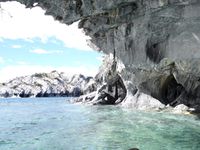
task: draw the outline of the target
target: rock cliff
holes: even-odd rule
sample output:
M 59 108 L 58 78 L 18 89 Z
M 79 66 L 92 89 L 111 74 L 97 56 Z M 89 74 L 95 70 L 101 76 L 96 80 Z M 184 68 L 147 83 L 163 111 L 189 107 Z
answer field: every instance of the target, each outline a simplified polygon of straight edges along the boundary
M 159 100 L 164 104 L 176 105 L 182 103 L 188 106 L 196 108 L 200 106 L 200 40 L 200 1 L 198 0 L 16 0 L 19 2 L 23 3 L 29 8 L 36 6 L 39 6 L 46 10 L 46 15 L 51 15 L 57 20 L 66 24 L 70 24 L 76 21 L 80 20 L 79 27 L 84 29 L 85 33 L 91 37 L 90 43 L 95 46 L 97 50 L 100 50 L 107 54 L 113 53 L 114 49 L 116 50 L 116 56 L 124 63 L 125 68 L 121 75 L 125 81 L 129 81 L 128 89 L 131 94 L 131 89 L 135 88 L 139 90 L 140 92 L 145 93 Z M 0 0 L 2 3 L 9 0 Z
M 31 76 L 19 77 L 9 81 L 9 82 L 0 84 L 0 97 L 44 97 L 65 96 L 80 96 L 80 95 L 89 93 L 95 90 L 96 88 L 96 84 L 93 79 L 94 78 L 88 77 L 86 77 L 82 75 L 74 75 L 71 77 L 67 77 L 62 73 L 58 73 L 57 71 L 53 71 L 50 73 L 37 73 Z

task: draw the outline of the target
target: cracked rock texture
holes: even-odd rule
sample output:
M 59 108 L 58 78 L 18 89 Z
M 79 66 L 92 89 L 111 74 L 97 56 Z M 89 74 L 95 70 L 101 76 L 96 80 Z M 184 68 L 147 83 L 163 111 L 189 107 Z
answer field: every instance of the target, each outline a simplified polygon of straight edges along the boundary
M 183 103 L 190 107 L 194 107 L 198 108 L 200 104 L 200 24 L 200 0 L 16 0 L 30 8 L 34 6 L 39 6 L 46 10 L 46 15 L 51 15 L 57 20 L 66 24 L 70 24 L 76 21 L 80 20 L 79 27 L 84 29 L 85 33 L 91 37 L 91 45 L 95 45 L 96 49 L 108 54 L 116 50 L 116 56 L 124 63 L 125 67 L 122 76 L 125 81 L 131 82 L 132 86 L 142 92 L 150 95 L 166 104 L 176 105 L 180 103 Z M 8 0 L 0 0 L 0 2 L 4 2 Z

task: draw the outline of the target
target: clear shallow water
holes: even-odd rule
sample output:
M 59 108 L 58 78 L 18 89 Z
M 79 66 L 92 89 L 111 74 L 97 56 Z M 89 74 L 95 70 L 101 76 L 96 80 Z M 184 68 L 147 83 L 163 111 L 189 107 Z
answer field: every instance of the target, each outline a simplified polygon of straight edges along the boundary
M 175 115 L 163 113 L 147 113 L 128 110 L 112 106 L 89 106 L 70 104 L 63 98 L 45 98 L 41 99 L 0 99 L 0 150 L 110 150 L 114 149 L 124 150 L 135 147 L 139 148 L 141 150 L 200 150 L 200 120 L 192 116 Z

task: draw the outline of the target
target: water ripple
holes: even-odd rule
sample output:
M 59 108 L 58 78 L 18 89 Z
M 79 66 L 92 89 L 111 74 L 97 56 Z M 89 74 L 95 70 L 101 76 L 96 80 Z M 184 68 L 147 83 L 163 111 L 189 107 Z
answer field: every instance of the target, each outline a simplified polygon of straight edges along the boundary
M 177 115 L 162 113 L 148 113 L 122 109 L 118 107 L 108 106 L 103 107 L 101 106 L 91 106 L 75 105 L 67 103 L 65 100 L 51 99 L 23 99 L 23 101 L 6 102 L 6 105 L 1 102 L 0 117 L 0 149 L 5 150 L 35 150 L 39 149 L 50 150 L 73 150 L 73 149 L 77 150 L 90 149 L 88 150 L 99 149 L 111 150 L 113 149 L 124 150 L 136 147 L 142 150 L 160 150 L 162 146 L 162 150 L 196 150 L 200 149 L 200 121 L 193 116 Z

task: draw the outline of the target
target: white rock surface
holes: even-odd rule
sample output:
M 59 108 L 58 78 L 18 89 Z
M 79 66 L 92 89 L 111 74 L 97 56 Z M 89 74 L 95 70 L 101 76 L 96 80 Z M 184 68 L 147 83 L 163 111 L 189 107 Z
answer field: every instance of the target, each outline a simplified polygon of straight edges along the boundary
M 137 92 L 134 96 L 132 95 L 131 94 L 126 97 L 126 100 L 125 100 L 121 103 L 122 107 L 129 108 L 131 108 L 139 110 L 161 110 L 165 108 L 165 105 L 163 104 L 158 100 L 148 95 L 143 93 Z
M 190 109 L 189 107 L 183 104 L 179 104 L 181 105 L 177 105 L 173 110 L 173 114 L 174 113 L 180 114 L 188 112 Z

